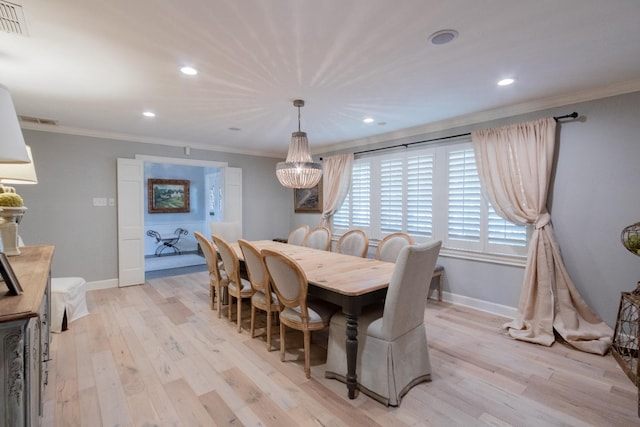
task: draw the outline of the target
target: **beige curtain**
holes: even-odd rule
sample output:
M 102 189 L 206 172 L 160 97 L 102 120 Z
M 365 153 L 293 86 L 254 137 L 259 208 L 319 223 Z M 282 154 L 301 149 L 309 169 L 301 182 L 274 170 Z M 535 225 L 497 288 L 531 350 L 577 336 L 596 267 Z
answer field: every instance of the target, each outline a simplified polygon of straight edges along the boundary
M 549 346 L 554 342 L 554 330 L 569 343 L 580 350 L 603 355 L 607 352 L 611 344 L 613 332 L 586 304 L 572 282 L 563 263 L 559 246 L 555 237 L 546 206 L 547 195 L 555 147 L 556 122 L 551 118 L 531 122 L 473 132 L 472 137 L 478 171 L 483 191 L 499 215 L 517 224 L 527 224 L 535 226 L 530 243 L 524 281 L 521 292 L 517 318 L 504 325 L 513 338 Z
M 347 154 L 336 155 L 323 160 L 323 210 L 320 225 L 331 229 L 331 222 L 333 214 L 338 211 L 349 191 L 351 183 L 352 168 L 354 159 L 354 155 L 351 153 Z

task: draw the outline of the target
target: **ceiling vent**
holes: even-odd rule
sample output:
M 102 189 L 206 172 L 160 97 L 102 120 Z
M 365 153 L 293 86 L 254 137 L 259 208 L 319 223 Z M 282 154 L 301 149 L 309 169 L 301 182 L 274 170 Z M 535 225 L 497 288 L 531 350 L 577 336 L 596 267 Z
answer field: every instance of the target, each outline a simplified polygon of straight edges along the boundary
M 5 1 L 0 0 L 0 30 L 6 32 L 24 36 L 28 36 L 28 33 L 23 11 L 22 6 Z
M 21 115 L 18 116 L 21 122 L 26 123 L 30 123 L 44 125 L 58 126 L 58 121 L 50 119 L 47 119 L 29 116 Z

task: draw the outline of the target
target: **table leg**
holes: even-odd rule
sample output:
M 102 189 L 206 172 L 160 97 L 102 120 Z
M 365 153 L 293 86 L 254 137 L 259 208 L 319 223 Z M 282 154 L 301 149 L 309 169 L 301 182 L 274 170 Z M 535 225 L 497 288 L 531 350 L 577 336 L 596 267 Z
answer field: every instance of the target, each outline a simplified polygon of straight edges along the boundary
M 348 395 L 349 399 L 354 399 L 357 386 L 357 382 L 356 365 L 358 345 L 357 338 L 357 316 L 353 315 L 346 315 L 346 346 L 347 368 L 346 380 L 348 391 Z

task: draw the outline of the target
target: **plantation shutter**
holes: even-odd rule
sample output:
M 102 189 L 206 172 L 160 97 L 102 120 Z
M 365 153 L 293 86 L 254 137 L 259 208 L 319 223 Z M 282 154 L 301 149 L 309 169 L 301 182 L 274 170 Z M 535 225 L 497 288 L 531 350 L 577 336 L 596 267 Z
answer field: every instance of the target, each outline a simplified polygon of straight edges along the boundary
M 432 238 L 433 230 L 433 176 L 434 156 L 430 154 L 418 156 L 409 157 L 407 164 L 407 233 L 414 235 L 418 235 Z
M 476 242 L 480 242 L 481 194 L 480 183 L 476 167 L 473 148 L 450 151 L 448 158 L 449 186 L 448 199 L 448 239 Z
M 403 225 L 403 198 L 404 194 L 403 187 L 403 159 L 396 158 L 396 159 L 383 160 L 380 167 L 381 179 L 380 188 L 381 186 L 380 203 L 380 228 L 382 232 L 389 233 L 402 231 Z

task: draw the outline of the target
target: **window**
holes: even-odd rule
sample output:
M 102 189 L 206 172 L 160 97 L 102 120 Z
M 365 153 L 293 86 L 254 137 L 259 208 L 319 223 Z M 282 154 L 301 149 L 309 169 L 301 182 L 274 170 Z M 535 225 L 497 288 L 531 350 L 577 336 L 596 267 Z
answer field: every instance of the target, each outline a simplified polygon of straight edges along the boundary
M 344 203 L 333 218 L 334 233 L 339 234 L 351 228 L 360 228 L 367 231 L 371 239 L 382 239 L 385 235 L 395 232 L 405 232 L 413 236 L 415 240 L 441 239 L 446 250 L 503 255 L 526 255 L 526 247 L 528 239 L 526 227 L 514 224 L 500 217 L 482 195 L 473 149 L 468 137 L 447 145 L 433 146 L 359 158 L 354 161 L 351 190 Z

